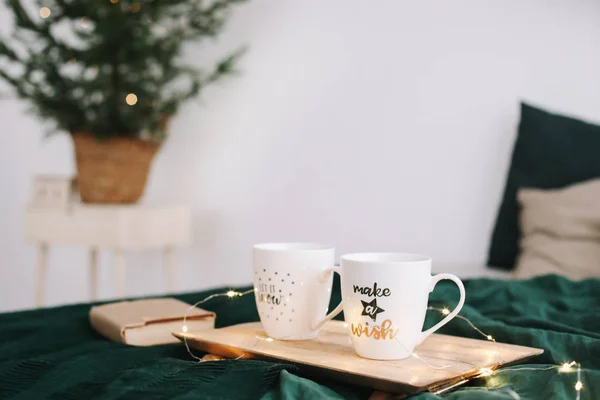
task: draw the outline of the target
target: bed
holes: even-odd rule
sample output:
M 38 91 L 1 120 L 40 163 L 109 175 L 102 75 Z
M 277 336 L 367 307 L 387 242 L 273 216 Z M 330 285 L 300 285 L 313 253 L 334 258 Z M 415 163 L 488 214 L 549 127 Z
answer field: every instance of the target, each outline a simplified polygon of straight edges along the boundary
M 332 398 L 366 399 L 373 395 L 372 390 L 323 380 L 310 380 L 296 375 L 296 368 L 290 365 L 251 360 L 229 360 L 198 363 L 191 358 L 181 344 L 147 347 L 133 347 L 108 341 L 93 331 L 88 322 L 89 303 L 48 309 L 0 314 L 0 398 L 118 399 L 201 398 L 245 399 Z M 600 280 L 590 279 L 576 282 L 557 276 L 544 276 L 526 281 L 495 280 L 483 278 L 466 280 L 467 300 L 461 313 L 483 330 L 493 335 L 498 341 L 543 348 L 546 353 L 528 361 L 527 367 L 536 370 L 511 370 L 475 380 L 464 387 L 443 395 L 448 399 L 515 398 L 510 389 L 524 399 L 575 398 L 576 373 L 559 373 L 554 366 L 574 360 L 581 364 L 582 399 L 600 398 Z M 252 295 L 235 299 L 217 298 L 204 304 L 204 308 L 217 312 L 217 327 L 259 320 Z M 432 294 L 429 305 L 452 307 L 457 296 L 453 285 L 441 283 Z M 442 333 L 467 337 L 481 338 L 465 321 L 454 320 L 442 329 Z M 192 303 L 225 289 L 178 295 L 181 300 Z M 440 317 L 439 313 L 429 312 L 425 325 L 430 325 Z M 339 302 L 339 282 L 335 283 L 332 304 Z M 419 399 L 434 399 L 436 395 L 426 393 L 415 397 Z

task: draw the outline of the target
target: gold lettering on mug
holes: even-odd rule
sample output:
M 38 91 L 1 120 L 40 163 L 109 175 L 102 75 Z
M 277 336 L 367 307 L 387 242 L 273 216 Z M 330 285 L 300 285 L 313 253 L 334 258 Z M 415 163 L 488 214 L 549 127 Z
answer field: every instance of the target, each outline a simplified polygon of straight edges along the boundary
M 377 325 L 369 327 L 368 325 L 363 326 L 363 325 L 359 323 L 355 325 L 353 322 L 351 325 L 351 333 L 359 338 L 363 335 L 376 340 L 383 340 L 387 339 L 394 340 L 398 332 L 398 329 L 392 329 L 392 320 L 387 319 L 382 322 L 381 326 L 377 326 Z

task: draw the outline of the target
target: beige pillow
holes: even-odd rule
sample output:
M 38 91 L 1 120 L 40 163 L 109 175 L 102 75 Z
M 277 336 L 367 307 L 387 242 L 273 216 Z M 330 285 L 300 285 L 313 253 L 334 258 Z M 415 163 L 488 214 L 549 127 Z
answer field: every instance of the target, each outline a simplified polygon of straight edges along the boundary
M 600 178 L 555 190 L 523 189 L 518 192 L 518 200 L 522 207 L 520 221 L 522 234 L 520 255 L 513 276 L 519 279 L 552 273 L 560 274 L 572 279 L 582 279 L 590 277 L 600 277 Z

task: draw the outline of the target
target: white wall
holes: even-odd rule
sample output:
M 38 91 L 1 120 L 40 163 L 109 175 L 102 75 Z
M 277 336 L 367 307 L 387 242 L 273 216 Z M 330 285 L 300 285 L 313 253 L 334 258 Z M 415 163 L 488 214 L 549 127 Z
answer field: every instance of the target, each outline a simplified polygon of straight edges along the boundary
M 205 92 L 200 101 L 189 104 L 173 123 L 170 137 L 156 161 L 145 202 L 179 202 L 194 206 L 194 246 L 180 254 L 179 290 L 194 290 L 217 285 L 250 283 L 251 244 L 264 241 L 306 240 L 333 243 L 340 253 L 364 250 L 399 250 L 431 254 L 438 269 L 457 271 L 484 263 L 489 236 L 502 189 L 518 116 L 518 103 L 521 98 L 557 110 L 600 122 L 600 3 L 595 0 L 536 0 L 403 2 L 390 0 L 367 3 L 353 0 L 319 1 L 277 1 L 255 0 L 237 10 L 224 38 L 216 43 L 190 49 L 190 58 L 203 61 L 239 44 L 248 43 L 252 48 L 241 64 L 242 75 Z M 11 100 L 0 102 L 1 137 L 0 182 L 2 189 L 0 236 L 0 311 L 33 306 L 35 248 L 23 241 L 22 214 L 29 195 L 30 176 L 35 173 L 72 173 L 72 147 L 66 134 L 42 141 L 39 121 L 24 113 L 24 105 Z M 52 250 L 47 295 L 50 304 L 87 300 L 86 252 L 81 249 L 61 248 Z M 135 296 L 163 291 L 159 252 L 131 254 L 128 293 Z M 101 296 L 109 299 L 113 293 L 112 257 L 108 252 L 101 257 Z M 0 8 L 0 26 L 8 20 L 7 12 Z

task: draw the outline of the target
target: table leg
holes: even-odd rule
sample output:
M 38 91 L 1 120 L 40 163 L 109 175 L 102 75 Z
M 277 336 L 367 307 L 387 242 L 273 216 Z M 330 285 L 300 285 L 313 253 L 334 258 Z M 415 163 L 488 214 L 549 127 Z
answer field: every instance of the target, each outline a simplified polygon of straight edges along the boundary
M 37 262 L 36 285 L 36 307 L 39 308 L 44 305 L 44 294 L 45 288 L 48 246 L 46 243 L 41 243 L 38 247 Z
M 94 303 L 97 299 L 97 278 L 98 252 L 97 248 L 91 248 L 89 253 L 90 277 L 90 301 Z
M 125 297 L 125 283 L 126 263 L 124 251 L 120 249 L 115 249 L 115 259 L 116 269 L 115 273 L 116 279 L 116 293 L 118 298 L 122 298 Z
M 164 260 L 166 283 L 166 288 L 168 293 L 172 293 L 174 289 L 175 277 L 175 272 L 174 252 L 174 248 L 169 246 L 164 249 Z

